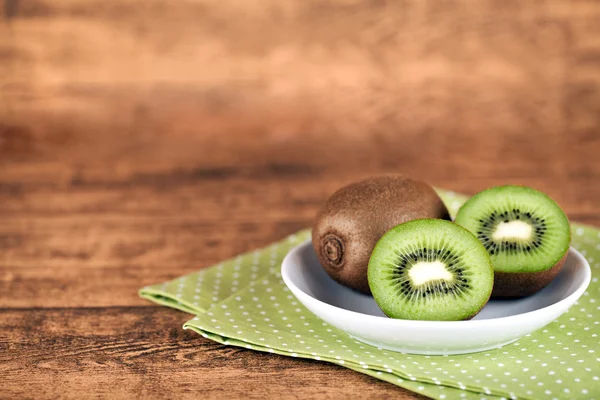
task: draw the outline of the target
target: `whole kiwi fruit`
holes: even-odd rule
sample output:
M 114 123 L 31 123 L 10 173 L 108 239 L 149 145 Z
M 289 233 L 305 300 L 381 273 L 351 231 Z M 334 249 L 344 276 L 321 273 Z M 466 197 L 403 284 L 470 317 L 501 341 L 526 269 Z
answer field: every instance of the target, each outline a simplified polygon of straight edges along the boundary
M 371 254 L 378 240 L 389 230 L 399 224 L 416 219 L 429 218 L 450 220 L 448 210 L 433 188 L 425 183 L 400 175 L 383 175 L 369 178 L 341 188 L 330 197 L 318 213 L 312 231 L 312 244 L 321 264 L 330 277 L 342 284 L 363 293 L 370 293 L 367 275 L 368 265 Z

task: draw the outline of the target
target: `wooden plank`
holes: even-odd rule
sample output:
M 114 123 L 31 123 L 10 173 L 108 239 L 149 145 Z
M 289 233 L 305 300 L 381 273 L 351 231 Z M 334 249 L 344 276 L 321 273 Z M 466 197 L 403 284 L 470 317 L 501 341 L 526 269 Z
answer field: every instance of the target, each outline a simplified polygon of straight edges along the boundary
M 0 27 L 2 101 L 0 112 L 4 134 L 2 160 L 61 162 L 82 166 L 178 163 L 181 167 L 201 160 L 214 166 L 254 164 L 268 153 L 270 162 L 304 162 L 307 156 L 345 170 L 358 164 L 362 167 L 425 170 L 433 160 L 443 160 L 446 167 L 436 179 L 454 176 L 469 165 L 479 165 L 471 176 L 535 176 L 540 170 L 554 177 L 568 177 L 587 171 L 570 162 L 573 158 L 588 159 L 595 156 L 600 99 L 599 54 L 600 5 L 583 1 L 574 6 L 562 1 L 507 5 L 488 0 L 474 6 L 470 2 L 450 1 L 443 9 L 432 2 L 361 4 L 338 1 L 270 1 L 250 2 L 242 8 L 232 1 L 214 2 L 181 1 L 174 7 L 161 0 L 93 2 L 38 0 L 18 3 L 9 24 Z M 524 159 L 535 159 L 535 173 Z
M 333 187 L 327 180 L 305 178 L 286 182 L 276 180 L 264 182 L 230 180 L 225 183 L 186 184 L 173 190 L 156 191 L 145 188 L 148 182 L 123 185 L 107 184 L 68 188 L 28 189 L 19 196 L 1 203 L 0 246 L 0 307 L 49 307 L 139 305 L 145 303 L 135 295 L 140 286 L 164 281 L 266 245 L 298 230 L 310 226 L 318 208 Z M 576 191 L 556 193 L 569 195 L 566 212 L 576 211 L 574 217 L 585 222 L 600 222 L 600 218 L 592 203 L 593 196 L 600 188 L 594 187 L 582 192 L 590 200 L 588 209 Z
M 66 218 L 73 217 L 75 221 L 86 217 L 127 218 L 142 220 L 149 217 L 156 217 L 159 224 L 166 219 L 178 220 L 189 219 L 196 222 L 213 223 L 240 223 L 300 221 L 312 221 L 316 212 L 328 196 L 344 184 L 375 174 L 393 172 L 393 169 L 339 172 L 334 169 L 327 169 L 322 172 L 300 177 L 280 178 L 267 174 L 255 179 L 236 178 L 212 180 L 194 179 L 183 181 L 177 178 L 178 173 L 165 173 L 163 178 L 145 177 L 119 180 L 82 182 L 61 184 L 51 182 L 51 176 L 35 182 L 24 183 L 13 176 L 0 180 L 0 216 L 9 222 L 25 221 L 28 217 L 45 219 L 49 218 L 64 222 Z M 584 219 L 597 212 L 596 199 L 600 198 L 600 188 L 591 184 L 600 169 L 595 159 L 583 160 L 572 159 L 571 163 L 585 170 L 588 175 L 548 179 L 544 176 L 496 176 L 470 177 L 477 173 L 477 165 L 463 168 L 465 174 L 446 179 L 432 175 L 442 175 L 446 165 L 432 163 L 426 173 L 422 171 L 400 170 L 396 171 L 457 192 L 472 193 L 490 186 L 509 183 L 530 185 L 544 191 L 557 200 L 573 220 Z M 539 171 L 536 162 L 529 162 L 530 174 Z M 102 175 L 110 178 L 112 171 L 108 168 Z
M 269 223 L 207 224 L 191 219 L 131 219 L 123 221 L 121 217 L 85 217 L 81 218 L 59 218 L 42 221 L 28 220 L 20 230 L 5 232 L 6 224 L 0 230 L 0 294 L 0 307 L 88 307 L 134 305 L 147 305 L 147 301 L 138 298 L 137 290 L 145 285 L 159 283 L 213 264 L 238 254 L 258 248 L 280 239 L 302 228 L 303 224 L 290 222 L 279 224 Z
M 337 366 L 309 360 L 294 359 L 220 345 L 189 331 L 182 331 L 181 326 L 188 318 L 187 314 L 160 307 L 120 308 L 29 310 L 0 310 L 0 366 L 2 397 L 48 399 L 60 398 L 77 399 L 87 396 L 116 398 L 199 398 L 288 398 L 292 397 L 313 398 L 338 398 L 342 396 L 356 396 L 379 399 L 392 397 L 403 399 L 423 398 L 391 385 Z

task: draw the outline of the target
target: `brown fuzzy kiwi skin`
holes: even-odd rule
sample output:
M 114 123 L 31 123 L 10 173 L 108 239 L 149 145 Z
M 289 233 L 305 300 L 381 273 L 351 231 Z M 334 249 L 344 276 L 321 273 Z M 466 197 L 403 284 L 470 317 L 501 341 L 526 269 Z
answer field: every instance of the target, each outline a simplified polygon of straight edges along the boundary
M 433 188 L 424 182 L 416 181 L 401 175 L 384 175 L 371 178 L 345 186 L 334 193 L 326 202 L 317 215 L 312 232 L 312 241 L 313 247 L 321 264 L 330 277 L 342 284 L 363 293 L 370 293 L 367 277 L 368 262 L 374 247 L 383 234 L 395 226 L 408 221 L 421 218 L 434 218 L 450 220 L 448 210 Z
M 519 298 L 531 295 L 539 291 L 549 284 L 558 274 L 561 271 L 568 256 L 568 249 L 567 253 L 552 267 L 546 270 L 540 272 L 522 273 L 509 273 L 496 271 L 494 274 L 494 284 L 491 298 Z

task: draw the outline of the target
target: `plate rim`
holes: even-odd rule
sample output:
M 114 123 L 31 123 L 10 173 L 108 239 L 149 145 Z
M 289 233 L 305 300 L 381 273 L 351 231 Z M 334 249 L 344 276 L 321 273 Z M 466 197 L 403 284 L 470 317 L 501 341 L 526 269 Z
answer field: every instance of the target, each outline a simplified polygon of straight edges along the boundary
M 491 326 L 517 318 L 517 319 L 526 318 L 541 311 L 546 310 L 560 309 L 564 304 L 574 304 L 583 294 L 588 287 L 591 281 L 591 268 L 589 263 L 581 253 L 572 246 L 569 247 L 569 253 L 572 253 L 583 261 L 582 265 L 585 276 L 583 282 L 570 295 L 559 301 L 544 307 L 518 314 L 494 318 L 475 320 L 447 321 L 436 321 L 418 320 L 396 319 L 387 317 L 371 315 L 350 310 L 329 304 L 305 292 L 296 285 L 290 277 L 287 270 L 292 256 L 299 252 L 305 247 L 312 246 L 311 240 L 306 240 L 289 250 L 282 262 L 280 270 L 282 279 L 287 287 L 296 295 L 296 291 L 307 297 L 321 306 L 332 311 L 345 313 L 349 316 L 359 316 L 373 322 L 386 323 L 394 326 L 401 327 L 409 326 L 426 328 L 430 327 L 459 328 L 465 328 L 467 325 L 471 327 L 482 327 Z

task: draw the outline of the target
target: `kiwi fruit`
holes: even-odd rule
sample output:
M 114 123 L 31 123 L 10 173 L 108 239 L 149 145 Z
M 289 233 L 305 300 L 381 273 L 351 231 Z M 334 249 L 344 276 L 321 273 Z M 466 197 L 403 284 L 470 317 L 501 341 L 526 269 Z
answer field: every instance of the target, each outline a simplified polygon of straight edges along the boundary
M 536 293 L 548 284 L 560 271 L 566 259 L 571 239 L 570 225 L 566 215 L 552 199 L 542 192 L 523 186 L 506 185 L 487 189 L 475 195 L 462 206 L 457 215 L 455 222 L 475 234 L 489 253 L 495 272 L 495 281 L 492 297 L 522 297 Z
M 404 223 L 395 227 L 383 235 L 374 248 L 368 267 L 368 281 L 375 301 L 386 315 L 393 318 L 416 320 L 454 321 L 470 319 L 478 313 L 487 302 L 492 292 L 494 275 L 489 255 L 483 246 L 471 232 L 449 221 L 433 219 L 421 219 Z
M 312 232 L 312 244 L 321 264 L 330 277 L 343 285 L 364 293 L 370 293 L 367 276 L 367 269 L 370 255 L 379 238 L 387 231 L 398 224 L 418 218 L 433 218 L 450 219 L 448 210 L 433 188 L 422 182 L 413 180 L 401 175 L 384 175 L 366 179 L 341 188 L 330 197 L 317 215 Z

